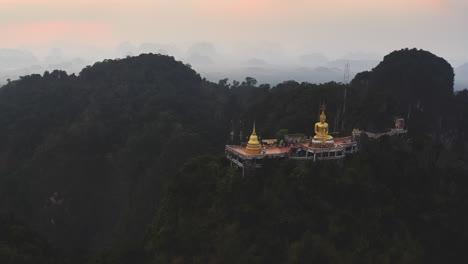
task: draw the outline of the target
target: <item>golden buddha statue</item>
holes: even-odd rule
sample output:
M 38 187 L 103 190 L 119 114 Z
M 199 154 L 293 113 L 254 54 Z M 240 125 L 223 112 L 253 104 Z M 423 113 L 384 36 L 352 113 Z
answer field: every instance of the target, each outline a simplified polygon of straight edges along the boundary
M 251 154 L 260 154 L 262 150 L 260 143 L 256 134 L 255 126 L 255 122 L 254 122 L 252 135 L 250 136 L 246 149 L 245 148 L 246 153 Z
M 329 128 L 328 123 L 325 122 L 326 118 L 325 112 L 324 112 L 326 108 L 324 104 L 323 104 L 321 110 L 322 108 L 322 112 L 320 116 L 320 122 L 316 123 L 314 129 L 314 130 L 316 134 L 313 138 L 313 139 L 318 141 L 325 142 L 333 139 L 333 137 L 329 135 L 328 136 Z

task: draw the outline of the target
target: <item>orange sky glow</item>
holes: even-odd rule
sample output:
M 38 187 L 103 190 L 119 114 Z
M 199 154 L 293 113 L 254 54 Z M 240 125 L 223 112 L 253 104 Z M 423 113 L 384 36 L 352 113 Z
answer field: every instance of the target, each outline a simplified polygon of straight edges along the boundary
M 378 38 L 386 42 L 381 45 L 402 45 L 406 46 L 417 45 L 430 38 L 432 34 L 439 35 L 438 42 L 442 45 L 441 37 L 445 38 L 447 43 L 454 42 L 460 39 L 461 29 L 467 22 L 464 15 L 468 10 L 468 0 L 278 0 L 85 0 L 73 1 L 55 0 L 0 0 L 0 35 L 5 36 L 0 44 L 0 48 L 13 48 L 19 46 L 44 45 L 61 41 L 102 46 L 116 45 L 124 40 L 136 43 L 153 42 L 170 43 L 196 41 L 227 42 L 248 40 L 257 41 L 282 41 L 287 40 L 291 42 L 316 43 L 316 39 L 323 39 L 343 35 L 355 36 L 352 32 L 361 34 L 361 42 L 357 42 L 353 45 L 357 47 L 370 42 L 362 38 L 372 36 L 376 46 Z M 394 34 L 389 41 L 384 31 Z M 429 45 L 437 45 L 431 42 L 423 42 Z M 327 42 L 321 45 L 327 47 Z M 452 46 L 446 50 L 453 50 Z
M 46 22 L 17 24 L 8 25 L 2 29 L 2 35 L 11 36 L 16 36 L 13 38 L 4 39 L 3 44 L 12 47 L 19 44 L 26 43 L 32 45 L 40 45 L 58 41 L 72 39 L 79 43 L 83 43 L 92 42 L 99 45 L 105 45 L 112 44 L 115 40 L 115 31 L 112 25 L 100 23 L 77 22 L 57 21 L 50 21 Z
M 293 1 L 269 0 L 227 0 L 223 1 L 215 0 L 194 0 L 194 2 L 213 13 L 222 11 L 232 14 L 254 15 L 271 14 L 278 14 L 286 12 L 303 12 L 305 13 L 316 10 L 334 10 L 338 12 L 365 12 L 374 9 L 384 9 L 388 12 L 392 12 L 404 9 L 435 10 L 443 8 L 444 0 L 385 0 L 381 1 L 371 0 L 316 0 L 309 1 L 305 0 Z

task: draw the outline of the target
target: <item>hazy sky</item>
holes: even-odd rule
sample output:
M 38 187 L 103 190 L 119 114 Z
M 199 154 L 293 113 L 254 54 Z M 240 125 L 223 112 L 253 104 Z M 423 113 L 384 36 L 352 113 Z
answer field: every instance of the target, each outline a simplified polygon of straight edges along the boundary
M 147 42 L 173 44 L 204 41 L 213 43 L 220 49 L 230 49 L 238 43 L 276 43 L 286 50 L 296 53 L 319 52 L 331 56 L 338 56 L 351 52 L 366 52 L 384 55 L 393 50 L 408 47 L 415 47 L 425 49 L 451 60 L 468 61 L 468 0 L 130 0 L 81 0 L 77 1 L 57 0 L 0 0 L 0 31 L 1 37 L 0 48 L 27 48 L 31 50 L 58 47 L 71 49 L 75 46 L 86 45 L 100 48 L 113 47 L 126 40 L 136 45 Z

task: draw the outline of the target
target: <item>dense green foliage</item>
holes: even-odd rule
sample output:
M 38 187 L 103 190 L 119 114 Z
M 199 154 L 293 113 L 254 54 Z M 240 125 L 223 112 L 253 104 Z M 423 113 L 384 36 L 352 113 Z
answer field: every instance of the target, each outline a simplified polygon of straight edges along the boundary
M 468 91 L 453 93 L 453 68 L 441 58 L 423 50 L 402 50 L 391 53 L 372 71 L 358 74 L 350 86 L 332 82 L 320 85 L 288 81 L 271 88 L 248 76 L 243 82 L 223 80 L 213 83 L 205 80 L 189 67 L 171 57 L 149 54 L 100 62 L 86 68 L 77 76 L 60 71 L 23 77 L 0 88 L 0 212 L 15 215 L 46 239 L 40 239 L 35 233 L 14 233 L 6 240 L 0 240 L 5 258 L 66 263 L 227 263 L 348 263 L 403 263 L 452 261 L 462 256 L 462 245 L 467 242 L 466 223 L 466 182 L 468 155 Z M 411 137 L 408 142 L 389 138 L 374 143 L 362 138 L 362 153 L 348 159 L 338 166 L 334 163 L 310 164 L 288 162 L 270 165 L 252 177 L 242 178 L 220 158 L 200 154 L 220 154 L 227 142 L 239 143 L 239 132 L 243 132 L 243 141 L 250 132 L 252 122 L 256 120 L 260 137 L 283 138 L 286 133 L 303 133 L 310 136 L 322 102 L 327 102 L 327 114 L 330 130 L 347 136 L 353 128 L 380 131 L 393 126 L 394 116 L 405 116 Z M 22 249 L 21 241 L 34 245 L 32 251 Z M 2 230 L 9 230 L 16 223 L 2 222 Z M 344 90 L 347 89 L 346 112 L 343 117 Z M 51 250 L 45 240 L 60 248 Z M 235 132 L 234 142 L 229 139 L 231 129 Z
M 426 149 L 414 149 L 399 138 L 383 138 L 379 141 L 367 144 L 363 153 L 346 159 L 340 167 L 330 163 L 318 164 L 307 164 L 290 162 L 277 165 L 271 163 L 264 171 L 260 171 L 253 177 L 243 178 L 219 158 L 201 157 L 193 160 L 185 166 L 168 187 L 167 194 L 148 235 L 147 250 L 153 254 L 154 263 L 441 263 L 467 260 L 463 246 L 468 240 L 468 233 L 464 227 L 468 217 L 466 213 L 468 204 L 466 171 L 459 168 L 442 169 L 426 165 Z
M 318 85 L 307 83 L 300 84 L 293 81 L 289 81 L 280 84 L 272 88 L 266 100 L 251 107 L 244 117 L 249 123 L 253 122 L 252 118 L 257 120 L 257 127 L 260 135 L 267 137 L 275 137 L 275 133 L 281 129 L 288 129 L 288 133 L 304 133 L 307 135 L 313 135 L 313 127 L 321 112 L 320 107 L 323 102 L 327 102 L 327 122 L 329 122 L 331 131 L 341 131 L 343 95 L 344 85 L 332 82 Z
M 77 76 L 60 71 L 23 77 L 0 88 L 0 211 L 11 213 L 38 228 L 55 245 L 70 247 L 101 247 L 114 241 L 140 239 L 159 202 L 162 188 L 166 179 L 191 157 L 204 153 L 221 152 L 226 142 L 229 127 L 233 118 L 238 118 L 239 112 L 265 97 L 259 95 L 268 93 L 268 89 L 258 88 L 253 77 L 231 89 L 226 83 L 214 84 L 203 79 L 189 67 L 171 57 L 151 54 L 143 54 L 137 57 L 99 62 L 85 69 Z
M 440 130 L 439 120 L 443 119 L 449 114 L 453 95 L 454 73 L 453 69 L 447 61 L 427 51 L 414 49 L 404 49 L 387 54 L 381 63 L 371 71 L 358 74 L 352 82 L 353 87 L 359 89 L 364 101 L 359 112 L 367 114 L 366 116 L 359 115 L 363 121 L 363 126 L 380 129 L 385 128 L 386 122 L 397 116 L 405 117 L 411 121 L 413 135 Z
M 54 256 L 55 254 L 52 249 L 43 238 L 40 237 L 29 228 L 15 220 L 9 216 L 0 216 L 0 263 L 11 264 L 25 264 L 29 263 L 33 264 L 50 263 L 54 263 Z
M 58 71 L 48 74 L 27 76 L 0 89 L 1 128 L 0 169 L 0 192 L 2 210 L 9 211 L 39 226 L 57 244 L 74 246 L 89 245 L 101 245 L 108 242 L 115 234 L 129 235 L 142 233 L 155 205 L 159 199 L 161 187 L 165 177 L 185 162 L 188 158 L 206 151 L 221 150 L 224 142 L 223 137 L 212 137 L 210 133 L 223 134 L 226 126 L 225 105 L 218 103 L 227 95 L 227 90 L 222 88 L 215 90 L 194 71 L 170 57 L 155 55 L 143 55 L 122 60 L 105 61 L 83 70 L 78 77 Z M 58 196 L 59 202 L 50 202 L 54 195 Z
M 348 159 L 338 167 L 334 164 L 309 164 L 297 163 L 267 164 L 266 169 L 251 177 L 243 178 L 217 158 L 201 157 L 188 163 L 172 181 L 147 236 L 146 249 L 154 263 L 431 263 L 466 261 L 463 245 L 468 239 L 465 226 L 467 199 L 467 148 L 466 91 L 453 95 L 453 69 L 443 60 L 425 51 L 417 50 L 402 50 L 391 54 L 371 72 L 359 74 L 348 89 L 345 135 L 354 127 L 381 131 L 391 126 L 395 117 L 406 117 L 412 139 L 384 138 L 375 143 L 362 138 L 361 153 Z M 242 117 L 249 122 L 257 120 L 259 134 L 268 137 L 280 137 L 286 127 L 289 132 L 305 132 L 310 135 L 313 123 L 317 118 L 321 101 L 327 101 L 329 121 L 332 130 L 340 131 L 340 118 L 344 86 L 336 83 L 317 85 L 289 81 L 272 88 L 266 100 L 251 107 Z M 393 94 L 392 87 L 402 87 Z
M 456 126 L 460 119 L 451 118 L 461 109 L 454 109 L 453 86 L 454 75 L 453 69 L 445 60 L 427 51 L 412 49 L 406 49 L 395 51 L 384 57 L 383 61 L 370 72 L 358 73 L 349 87 L 339 83 L 312 84 L 289 81 L 280 84 L 272 88 L 266 99 L 250 108 L 243 118 L 251 122 L 256 118 L 260 134 L 272 138 L 279 129 L 287 129 L 292 133 L 301 132 L 311 135 L 313 126 L 320 114 L 320 106 L 322 102 L 327 103 L 327 118 L 331 131 L 339 132 L 343 135 L 348 135 L 355 127 L 369 131 L 384 131 L 393 126 L 393 122 L 396 117 L 402 117 L 406 119 L 410 132 L 415 137 L 446 133 L 445 128 Z M 345 86 L 347 90 L 346 110 L 343 114 Z

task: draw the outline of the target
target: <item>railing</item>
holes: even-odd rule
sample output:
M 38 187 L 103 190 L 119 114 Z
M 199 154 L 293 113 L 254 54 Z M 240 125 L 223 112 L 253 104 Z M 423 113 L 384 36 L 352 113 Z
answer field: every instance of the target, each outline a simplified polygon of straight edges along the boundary
M 343 141 L 352 140 L 352 136 L 348 136 L 348 137 L 339 138 L 335 138 L 335 141 Z
M 304 157 L 290 156 L 289 153 L 290 148 L 281 148 L 285 152 L 275 153 L 245 154 L 238 151 L 239 146 L 231 145 L 225 145 L 225 150 L 243 159 L 260 159 L 271 158 L 288 157 L 293 159 L 300 160 L 313 159 L 313 156 Z M 357 151 L 356 149 L 357 143 L 355 142 L 344 142 L 340 143 L 338 147 L 314 148 L 302 145 L 298 147 L 304 148 L 304 150 L 310 153 L 320 154 L 323 153 L 333 153 L 342 152 L 342 155 L 336 155 L 332 156 L 322 157 L 319 159 L 324 159 L 328 158 L 332 159 L 336 159 L 344 157 L 346 153 L 353 153 Z M 344 137 L 336 140 L 350 140 L 352 137 Z M 351 148 L 350 150 L 346 150 L 346 148 Z
M 300 156 L 302 157 L 295 156 L 291 156 L 290 159 L 301 160 L 306 160 L 313 159 L 313 156 L 304 157 Z
M 318 160 L 330 160 L 341 159 L 345 157 L 344 155 L 340 156 L 335 156 L 321 157 L 317 157 Z
M 321 148 L 312 148 L 306 147 L 308 151 L 314 153 L 331 152 L 345 151 L 346 147 L 351 147 L 357 144 L 354 142 L 352 142 L 352 143 L 348 145 L 344 145 L 339 147 Z
M 382 136 L 390 135 L 390 136 L 394 135 L 405 134 L 407 133 L 407 130 L 399 129 L 391 129 L 391 131 L 383 133 L 379 133 L 363 132 L 366 133 L 368 137 L 376 139 L 376 138 L 380 138 Z
M 230 151 L 232 153 L 241 157 L 245 159 L 261 158 L 276 157 L 286 157 L 288 152 L 286 148 L 285 150 L 284 148 L 285 152 L 275 153 L 266 154 L 268 153 L 260 154 L 244 154 L 237 151 L 236 150 L 232 145 L 226 145 L 226 150 Z
M 232 162 L 236 164 L 236 165 L 240 167 L 244 167 L 242 163 L 239 161 L 229 156 L 227 158 Z

